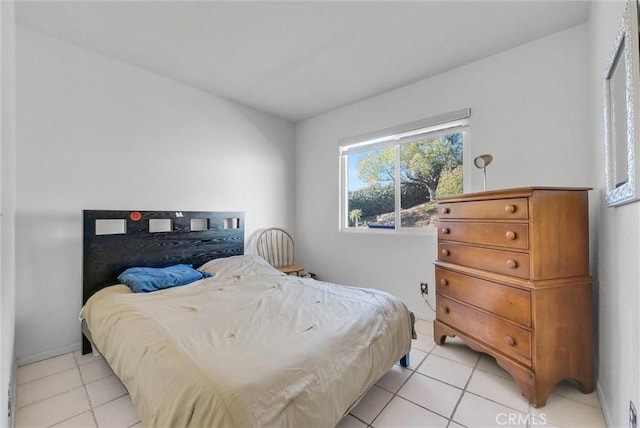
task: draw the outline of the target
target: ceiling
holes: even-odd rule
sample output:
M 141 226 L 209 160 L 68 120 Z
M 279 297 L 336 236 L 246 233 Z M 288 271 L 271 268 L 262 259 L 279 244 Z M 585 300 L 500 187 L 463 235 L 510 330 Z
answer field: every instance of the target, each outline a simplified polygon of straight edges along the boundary
M 16 12 L 18 24 L 215 94 L 296 122 L 463 65 L 579 24 L 588 20 L 590 8 L 589 1 L 450 1 L 407 2 L 383 1 L 256 1 L 17 1 Z

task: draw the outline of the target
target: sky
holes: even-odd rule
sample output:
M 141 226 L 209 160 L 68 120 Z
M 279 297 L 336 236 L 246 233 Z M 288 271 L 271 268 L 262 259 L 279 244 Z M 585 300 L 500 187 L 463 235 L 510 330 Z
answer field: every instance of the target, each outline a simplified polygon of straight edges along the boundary
M 358 175 L 358 164 L 363 155 L 367 152 L 362 152 L 348 155 L 348 191 L 353 191 L 361 189 L 367 186 L 367 184 L 361 180 Z

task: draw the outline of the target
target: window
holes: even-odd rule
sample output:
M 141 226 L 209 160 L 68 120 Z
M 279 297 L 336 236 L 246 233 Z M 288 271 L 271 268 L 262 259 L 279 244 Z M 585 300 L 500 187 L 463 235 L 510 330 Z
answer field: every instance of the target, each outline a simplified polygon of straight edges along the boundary
M 469 138 L 469 124 L 470 110 L 466 109 L 438 117 L 408 124 L 372 134 L 343 141 L 340 146 L 341 178 L 341 230 L 393 229 L 420 230 L 437 226 L 436 204 L 435 197 L 463 193 L 463 150 Z

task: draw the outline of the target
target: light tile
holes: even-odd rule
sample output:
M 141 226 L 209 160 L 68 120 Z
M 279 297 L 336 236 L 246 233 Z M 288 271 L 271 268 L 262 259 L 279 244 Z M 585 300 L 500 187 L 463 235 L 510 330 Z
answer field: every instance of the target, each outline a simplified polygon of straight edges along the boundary
M 415 329 L 418 334 L 421 334 L 433 337 L 433 321 L 431 320 L 426 320 L 416 319 L 415 325 Z
M 532 408 L 530 415 L 538 421 L 538 425 L 543 425 L 542 422 L 561 428 L 567 428 L 574 427 L 578 428 L 606 427 L 605 420 L 601 409 L 566 398 L 556 395 L 550 395 L 545 406 L 539 409 Z
M 86 387 L 92 407 L 97 407 L 114 399 L 128 394 L 126 389 L 115 375 L 113 375 L 85 385 Z
M 376 382 L 376 385 L 389 391 L 393 393 L 397 392 L 402 385 L 413 372 L 412 370 L 396 365 L 394 365 L 389 371 Z
M 15 428 L 28 427 L 33 428 L 50 426 L 80 414 L 90 409 L 89 401 L 84 387 L 80 387 L 21 408 L 16 411 Z
M 52 428 L 96 428 L 97 426 L 93 417 L 92 413 L 90 411 L 81 414 L 77 416 L 73 417 L 53 426 Z
M 503 368 L 499 365 L 493 357 L 487 354 L 481 354 L 481 356 L 477 366 L 477 368 L 486 372 L 508 379 L 512 379 L 511 375 Z
M 459 389 L 430 378 L 419 374 L 414 374 L 404 385 L 397 395 L 428 409 L 449 419 L 463 391 Z
M 410 352 L 409 363 L 408 368 L 414 370 L 419 366 L 427 355 L 427 353 L 423 351 L 416 349 L 412 349 Z M 399 364 L 399 361 L 398 363 L 395 364 Z
M 72 353 L 76 361 L 77 365 L 81 365 L 89 363 L 98 360 L 102 358 L 100 355 L 93 355 L 93 353 L 89 353 L 84 355 L 82 355 L 82 351 L 79 350 Z
M 73 389 L 82 386 L 82 382 L 77 368 L 74 366 L 72 369 L 37 379 L 17 386 L 16 395 L 16 407 L 19 408 L 32 404 L 36 402 Z
M 476 370 L 473 374 L 471 379 L 466 389 L 471 392 L 522 412 L 527 412 L 529 408 L 529 401 L 521 395 L 520 389 L 514 380 L 508 379 L 478 370 Z
M 480 354 L 470 348 L 460 340 L 452 340 L 451 338 L 447 338 L 445 344 L 436 346 L 433 348 L 432 353 L 439 356 L 462 363 L 469 366 L 474 367 L 479 359 Z
M 452 418 L 454 422 L 470 427 L 507 427 L 512 428 L 519 427 L 526 428 L 528 419 L 527 413 L 518 412 L 502 405 L 478 396 L 465 392 Z
M 418 372 L 437 379 L 460 388 L 464 388 L 471 375 L 473 368 L 469 366 L 431 354 L 426 359 L 423 364 L 419 367 Z
M 562 382 L 552 392 L 544 408 L 534 409 L 527 404 L 528 413 L 515 411 L 525 407 L 519 389 L 511 377 L 489 356 L 483 354 L 480 358 L 457 338 L 447 338 L 446 346 L 434 348 L 431 354 L 414 346 L 409 364 L 416 372 L 395 365 L 368 393 L 354 409 L 339 423 L 338 428 L 365 428 L 369 422 L 372 427 L 401 427 L 446 426 L 447 420 L 434 412 L 445 414 L 462 391 L 431 378 L 439 379 L 452 385 L 462 385 L 462 380 L 478 362 L 468 385 L 469 392 L 465 392 L 448 426 L 452 428 L 487 426 L 543 426 L 547 428 L 588 427 L 604 427 L 605 424 L 597 394 L 582 394 L 573 381 Z M 19 368 L 17 394 L 15 427 L 94 427 L 98 426 L 142 428 L 142 424 L 126 391 L 101 357 L 83 356 L 77 352 L 53 358 Z M 89 380 L 85 388 L 75 387 L 82 378 Z M 426 345 L 429 336 L 423 335 L 423 348 L 433 347 L 433 342 Z M 448 400 L 447 391 L 459 391 Z M 89 409 L 93 402 L 95 414 Z M 396 397 L 390 391 L 399 393 Z
M 389 402 L 393 398 L 393 394 L 385 390 L 374 385 L 361 400 L 355 408 L 350 413 L 368 424 L 372 422 L 375 418 Z
M 140 419 L 132 402 L 129 396 L 127 395 L 102 405 L 93 409 L 96 420 L 99 427 L 128 428 L 140 421 Z
M 540 415 L 532 415 L 531 412 L 528 416 L 529 428 L 561 428 L 551 423 L 545 416 L 544 420 Z M 606 428 L 606 426 L 602 424 L 601 428 Z
M 430 427 L 434 428 L 447 426 L 448 420 L 438 415 L 415 404 L 411 403 L 400 397 L 395 397 L 383 411 L 374 421 L 372 426 L 376 428 L 383 428 L 387 427 L 400 428 Z
M 90 383 L 105 377 L 113 375 L 113 372 L 104 359 L 98 359 L 98 360 L 79 366 L 82 378 L 85 384 Z
M 74 368 L 76 364 L 72 354 L 69 353 L 30 364 L 18 368 L 17 379 L 17 383 L 18 385 L 44 377 Z
M 340 421 L 336 427 L 337 428 L 366 428 L 368 425 L 360 421 L 354 417 L 350 415 L 347 415 Z
M 418 333 L 417 338 L 412 340 L 412 349 L 416 349 L 421 350 L 425 352 L 431 352 L 435 345 L 435 343 L 432 337 L 424 334 Z
M 465 342 L 463 340 L 456 336 L 446 336 L 446 343 L 449 344 L 453 343 L 458 344 L 465 344 Z
M 589 394 L 582 393 L 579 388 L 577 382 L 569 380 L 566 380 L 557 385 L 552 391 L 551 394 L 560 396 L 574 400 L 594 407 L 601 408 L 601 404 L 598 396 L 595 391 Z

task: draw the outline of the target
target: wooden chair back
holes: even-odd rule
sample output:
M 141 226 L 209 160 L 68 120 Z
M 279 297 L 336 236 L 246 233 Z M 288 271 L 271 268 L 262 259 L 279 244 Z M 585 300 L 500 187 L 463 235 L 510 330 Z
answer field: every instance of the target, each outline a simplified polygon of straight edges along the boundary
M 257 249 L 258 255 L 266 260 L 270 264 L 275 267 L 290 266 L 295 264 L 295 244 L 292 236 L 284 229 L 275 227 L 269 228 L 262 231 L 257 240 Z

